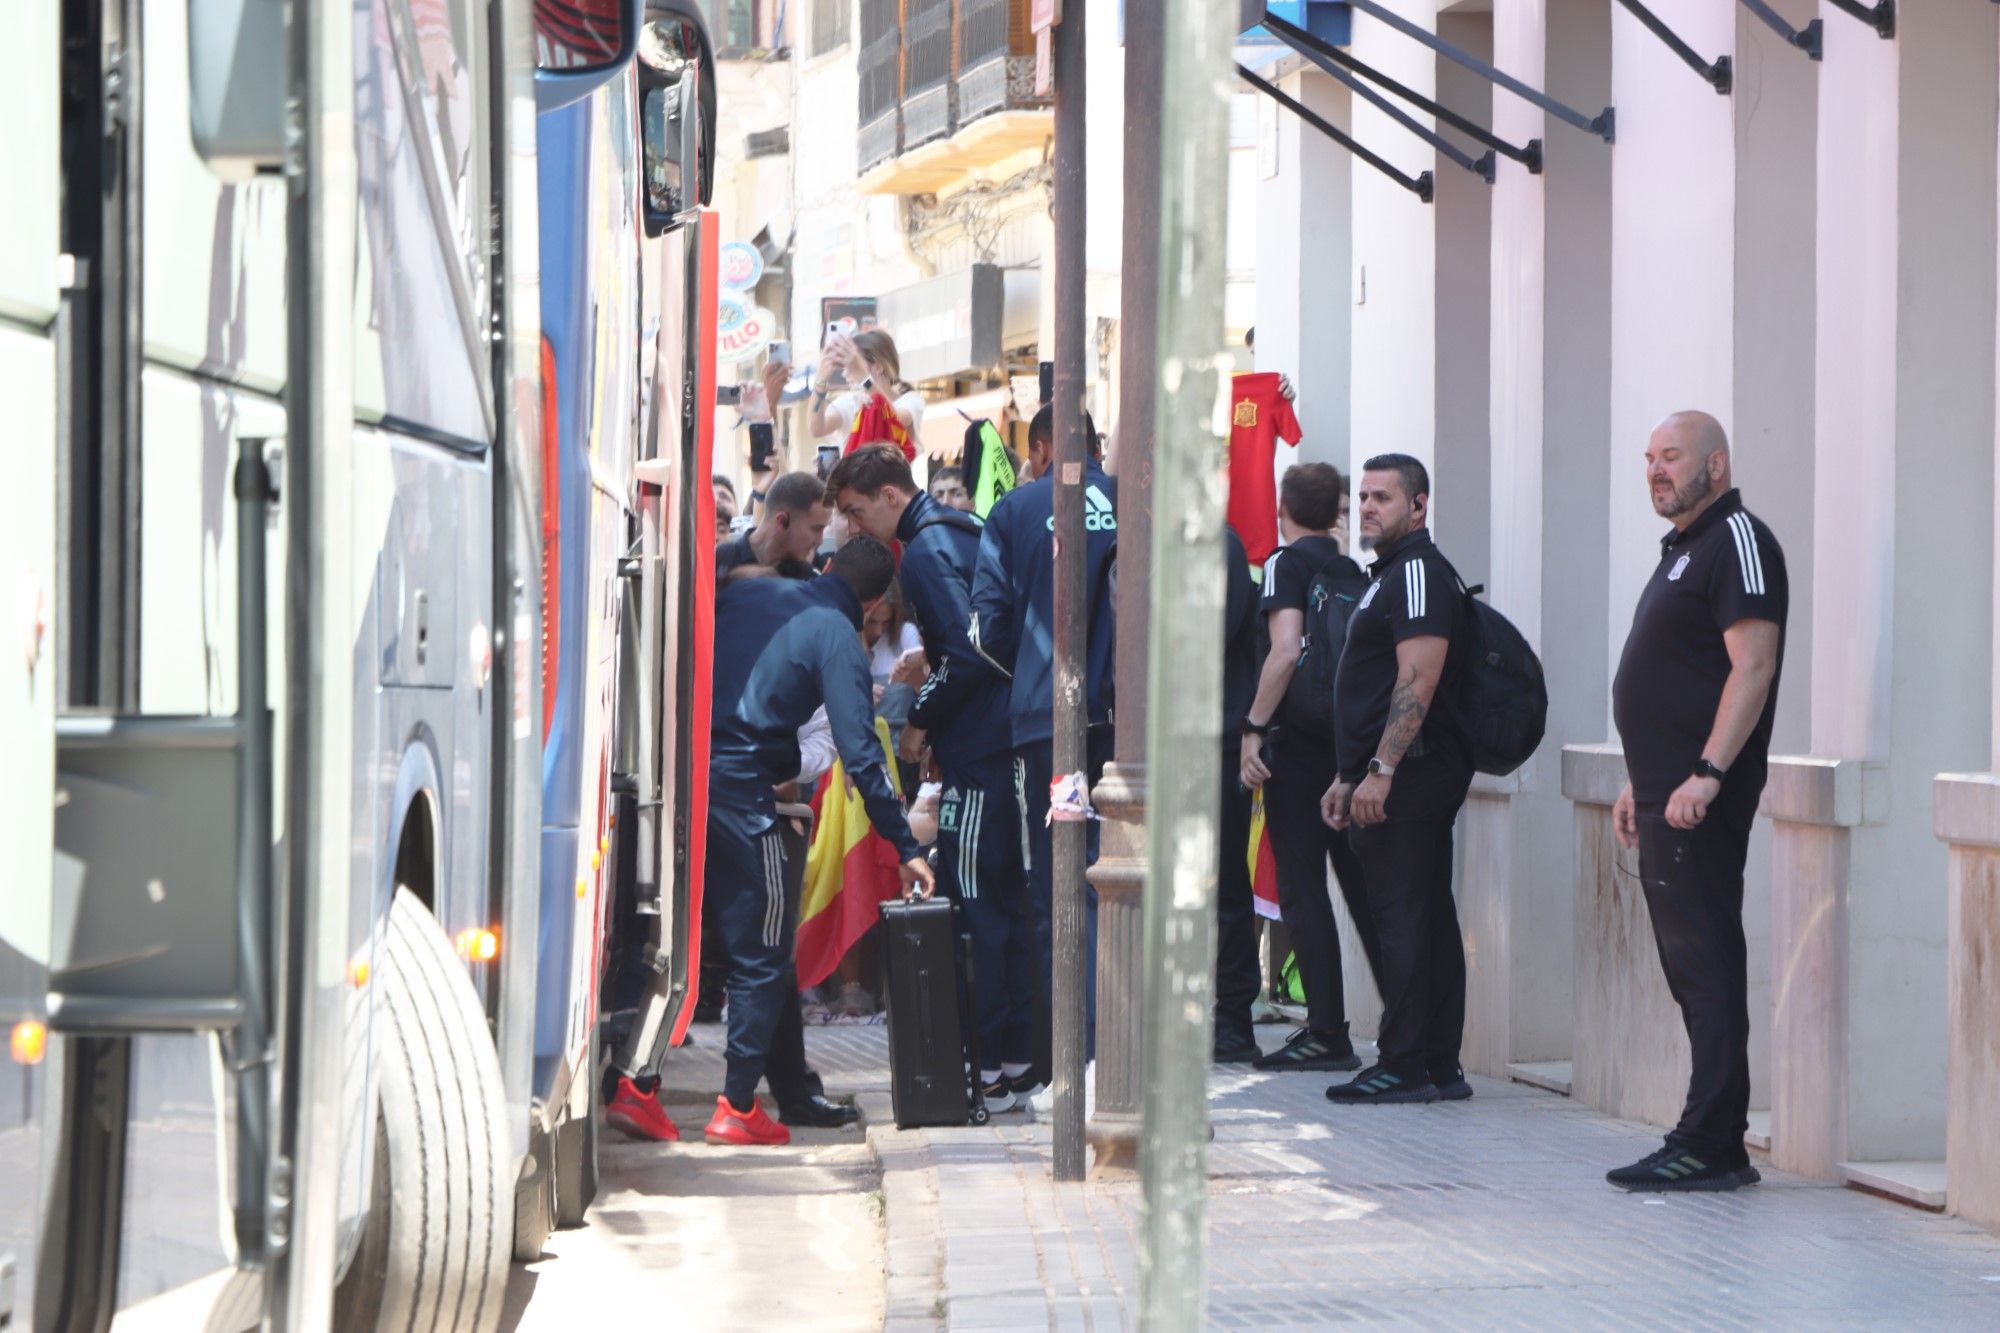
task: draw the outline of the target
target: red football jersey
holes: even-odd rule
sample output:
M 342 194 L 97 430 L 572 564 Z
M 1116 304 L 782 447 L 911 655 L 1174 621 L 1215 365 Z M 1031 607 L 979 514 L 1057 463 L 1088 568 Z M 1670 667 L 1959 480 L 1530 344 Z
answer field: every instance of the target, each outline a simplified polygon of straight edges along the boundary
M 1279 545 L 1277 489 L 1274 471 L 1275 440 L 1282 438 L 1287 444 L 1297 444 L 1303 435 L 1291 404 L 1280 394 L 1280 375 L 1274 372 L 1237 373 L 1232 380 L 1231 432 L 1227 459 L 1230 487 L 1226 519 L 1241 537 L 1252 566 L 1260 566 Z

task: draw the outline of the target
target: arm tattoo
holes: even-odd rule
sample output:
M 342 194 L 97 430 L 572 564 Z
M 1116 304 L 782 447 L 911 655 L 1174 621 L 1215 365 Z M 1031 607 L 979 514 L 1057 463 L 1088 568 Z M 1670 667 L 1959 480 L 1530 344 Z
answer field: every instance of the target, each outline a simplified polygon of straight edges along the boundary
M 1419 735 L 1427 713 L 1426 705 L 1418 698 L 1413 679 L 1405 678 L 1398 681 L 1393 694 L 1386 726 L 1377 752 L 1389 765 L 1397 764 Z

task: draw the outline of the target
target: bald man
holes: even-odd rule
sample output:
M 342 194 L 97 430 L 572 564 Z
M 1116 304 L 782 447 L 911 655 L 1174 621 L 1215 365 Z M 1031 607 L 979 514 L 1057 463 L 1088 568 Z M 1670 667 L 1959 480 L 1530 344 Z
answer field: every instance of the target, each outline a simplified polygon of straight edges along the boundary
M 1721 1191 L 1758 1182 L 1744 1147 L 1750 1089 L 1745 941 L 1741 913 L 1748 842 L 1766 771 L 1782 659 L 1789 594 L 1783 553 L 1769 529 L 1745 509 L 1733 484 L 1727 435 L 1712 415 L 1691 411 L 1673 414 L 1654 429 L 1644 455 L 1654 510 L 1673 525 L 1661 540 L 1662 558 L 1640 597 L 1613 687 L 1614 719 L 1623 744 L 1629 779 L 1613 809 L 1620 845 L 1638 851 L 1640 874 L 1664 973 L 1682 1014 L 1693 1055 L 1685 1111 L 1659 1151 L 1607 1174 L 1608 1182 L 1632 1191 Z

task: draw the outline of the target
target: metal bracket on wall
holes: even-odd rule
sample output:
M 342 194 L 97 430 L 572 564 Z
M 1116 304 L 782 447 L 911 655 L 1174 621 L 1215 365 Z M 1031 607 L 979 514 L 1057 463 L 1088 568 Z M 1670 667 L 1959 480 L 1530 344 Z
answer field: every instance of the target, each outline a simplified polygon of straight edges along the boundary
M 1764 0 L 1741 0 L 1742 5 L 1793 46 L 1805 52 L 1812 61 L 1823 60 L 1823 21 L 1816 17 L 1801 29 L 1794 29 Z
M 1310 35 L 1271 15 L 1266 15 L 1266 25 L 1297 51 L 1355 94 L 1376 107 L 1404 128 L 1431 144 L 1439 153 L 1460 167 L 1479 176 L 1491 185 L 1495 178 L 1495 155 L 1491 150 L 1477 160 L 1392 103 L 1386 96 L 1365 84 L 1322 55 L 1311 42 Z
M 1346 64 L 1334 46 L 1274 15 L 1266 15 L 1264 26 L 1340 83 L 1425 140 L 1453 162 L 1492 184 L 1495 179 L 1495 153 L 1505 147 L 1512 158 L 1517 152 L 1455 113 L 1446 113 L 1450 122 L 1489 146 L 1490 151 L 1476 160 L 1427 126 L 1423 125 L 1341 66 Z M 1435 115 L 1445 109 L 1398 85 L 1388 88 Z
M 1881 0 L 1873 6 L 1863 4 L 1858 0 L 1826 0 L 1826 2 L 1873 28 L 1879 37 L 1885 40 L 1893 39 L 1895 35 L 1895 0 Z
M 1264 26 L 1285 36 L 1279 27 L 1290 29 L 1315 50 L 1346 69 L 1366 79 L 1499 153 L 1524 165 L 1531 174 L 1540 174 L 1543 166 L 1543 148 L 1541 139 L 1532 139 L 1524 146 L 1516 146 L 1460 114 L 1409 87 L 1333 45 L 1321 42 L 1320 38 L 1268 15 Z
M 1720 56 L 1713 62 L 1706 62 L 1695 50 L 1638 0 L 1618 0 L 1622 5 L 1680 59 L 1698 74 L 1720 95 L 1728 96 L 1732 88 L 1732 61 L 1728 55 Z
M 1573 127 L 1600 136 L 1605 143 L 1615 142 L 1615 109 L 1607 106 L 1597 117 L 1589 117 L 1457 47 L 1373 0 L 1347 0 L 1352 9 L 1369 15 L 1478 75 L 1534 104 Z
M 1424 203 L 1432 203 L 1434 196 L 1434 176 L 1429 170 L 1414 177 L 1407 175 L 1378 155 L 1362 146 L 1333 124 L 1239 63 L 1236 67 L 1239 76 L 1356 156 L 1416 195 Z

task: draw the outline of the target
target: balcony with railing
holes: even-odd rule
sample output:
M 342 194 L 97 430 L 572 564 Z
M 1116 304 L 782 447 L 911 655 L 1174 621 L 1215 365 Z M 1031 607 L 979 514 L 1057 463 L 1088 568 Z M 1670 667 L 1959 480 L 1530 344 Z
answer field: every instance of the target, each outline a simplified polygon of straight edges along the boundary
M 863 174 L 894 158 L 901 150 L 902 61 L 903 57 L 901 0 L 860 0 L 858 62 L 859 86 L 858 167 Z
M 861 187 L 867 193 L 906 194 L 938 191 L 1044 144 L 1052 129 L 1051 100 L 1034 92 L 1034 42 L 1030 27 L 1031 0 L 900 0 L 901 22 L 898 46 L 900 135 L 891 149 L 886 133 L 870 139 L 869 119 L 885 114 L 869 97 L 867 6 L 883 0 L 864 0 Z

